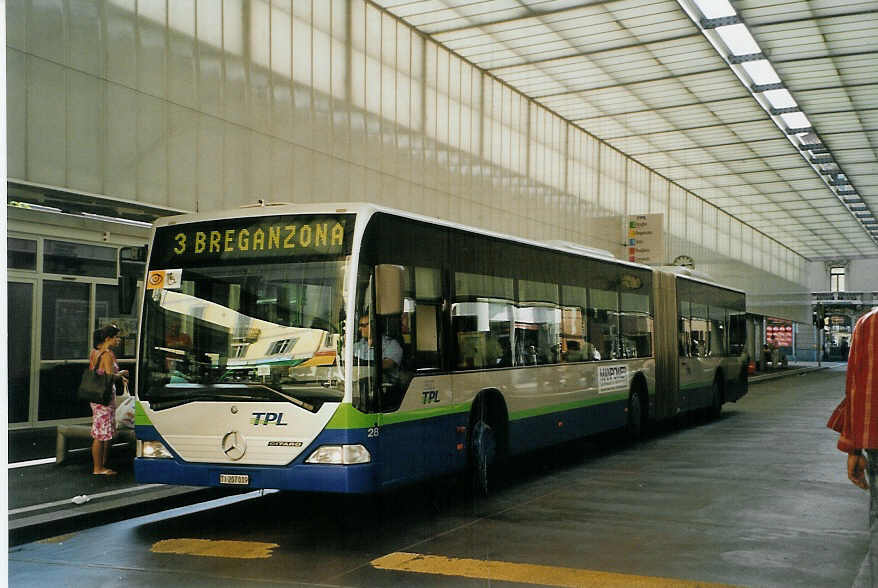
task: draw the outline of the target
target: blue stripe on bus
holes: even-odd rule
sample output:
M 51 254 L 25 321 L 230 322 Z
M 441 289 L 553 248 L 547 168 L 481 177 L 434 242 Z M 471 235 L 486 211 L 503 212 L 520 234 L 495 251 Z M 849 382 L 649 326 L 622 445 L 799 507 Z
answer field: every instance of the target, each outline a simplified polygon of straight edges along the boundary
M 625 426 L 627 415 L 625 411 L 628 399 L 598 404 L 509 422 L 510 456 L 572 440 L 583 436 L 583 431 L 590 435 Z
M 175 455 L 174 459 L 135 458 L 134 463 L 135 478 L 142 483 L 159 483 L 204 486 L 227 486 L 219 482 L 220 474 L 241 474 L 249 476 L 249 484 L 245 487 L 319 492 L 368 493 L 380 490 L 377 462 L 353 465 L 304 464 L 305 459 L 320 445 L 361 443 L 369 449 L 374 458 L 377 454 L 377 444 L 374 439 L 367 439 L 367 429 L 350 429 L 346 430 L 324 430 L 291 464 L 279 466 L 225 464 L 186 462 Z M 149 440 L 164 441 L 153 426 L 136 426 L 136 435 L 139 440 Z
M 368 429 L 325 429 L 290 465 L 278 466 L 242 465 L 186 462 L 178 457 L 171 459 L 135 459 L 135 475 L 138 482 L 210 486 L 220 486 L 219 474 L 245 474 L 249 476 L 249 487 L 305 491 L 352 493 L 369 493 L 388 487 L 446 474 L 462 471 L 467 465 L 468 414 L 462 413 L 385 425 L 380 428 L 377 437 L 369 437 Z M 510 457 L 577 438 L 586 430 L 591 434 L 624 426 L 626 400 L 621 400 L 516 420 L 509 423 Z M 305 464 L 304 460 L 320 445 L 361 443 L 368 448 L 373 457 L 373 463 L 347 466 L 315 464 Z M 137 425 L 136 431 L 139 440 L 163 440 L 154 427 Z

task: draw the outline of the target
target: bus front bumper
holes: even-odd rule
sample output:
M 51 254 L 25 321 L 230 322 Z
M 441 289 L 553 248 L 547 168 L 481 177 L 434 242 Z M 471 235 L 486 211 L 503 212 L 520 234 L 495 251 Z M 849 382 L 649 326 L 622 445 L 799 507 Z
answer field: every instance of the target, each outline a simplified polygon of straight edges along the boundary
M 276 489 L 309 492 L 322 492 L 352 494 L 374 493 L 378 488 L 375 463 L 351 465 L 297 464 L 286 466 L 257 466 L 237 467 L 220 464 L 179 462 L 175 459 L 135 458 L 134 463 L 135 476 L 138 482 L 183 485 L 221 487 L 240 490 L 257 489 Z

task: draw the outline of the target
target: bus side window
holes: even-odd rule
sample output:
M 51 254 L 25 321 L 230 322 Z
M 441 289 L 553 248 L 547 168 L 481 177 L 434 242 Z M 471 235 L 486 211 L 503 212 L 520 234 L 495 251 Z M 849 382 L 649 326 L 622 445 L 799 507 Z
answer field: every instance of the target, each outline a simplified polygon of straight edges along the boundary
M 710 334 L 708 312 L 708 308 L 707 304 L 691 302 L 691 354 L 695 357 L 708 357 L 710 354 Z
M 454 365 L 463 370 L 512 366 L 512 356 L 515 338 L 515 308 L 512 302 L 514 287 L 513 279 L 490 275 L 455 272 L 455 299 L 451 308 L 453 336 L 457 349 Z
M 682 357 L 690 357 L 690 335 L 689 320 L 688 316 L 679 318 L 679 355 Z
M 516 365 L 536 365 L 560 363 L 561 339 L 561 321 L 562 315 L 559 305 L 559 289 L 558 284 L 520 279 L 518 283 L 518 299 L 515 313 Z
M 415 351 L 416 365 L 417 369 L 437 369 L 441 367 L 440 343 L 441 315 L 441 308 L 437 305 L 418 303 L 415 307 L 415 320 L 416 332 Z
M 690 304 L 689 300 L 685 298 L 685 294 L 682 285 L 678 293 L 679 298 L 678 303 L 678 309 L 679 323 L 678 327 L 679 347 L 679 353 L 680 357 L 689 357 L 693 354 L 690 345 L 691 341 L 690 308 Z
M 726 338 L 727 324 L 726 312 L 724 308 L 711 305 L 709 306 L 710 328 L 710 352 L 713 357 L 723 357 L 727 356 Z
M 416 267 L 410 273 L 414 278 L 413 299 L 406 301 L 406 311 L 409 315 L 410 325 L 414 335 L 410 337 L 410 347 L 414 354 L 414 368 L 418 370 L 427 369 L 440 369 L 442 365 L 442 350 L 441 346 L 442 336 L 442 289 L 441 272 L 438 268 Z

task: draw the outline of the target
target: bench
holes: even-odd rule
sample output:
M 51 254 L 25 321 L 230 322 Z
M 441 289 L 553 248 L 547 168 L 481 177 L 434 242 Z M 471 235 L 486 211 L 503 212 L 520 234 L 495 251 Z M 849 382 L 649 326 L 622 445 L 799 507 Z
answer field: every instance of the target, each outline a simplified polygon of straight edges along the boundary
M 81 425 L 60 425 L 57 427 L 56 446 L 56 464 L 60 464 L 66 460 L 68 456 L 67 440 L 74 438 L 80 439 L 85 438 L 91 439 L 91 426 L 83 424 Z M 135 444 L 135 433 L 134 429 L 124 428 L 117 428 L 116 432 L 111 443 L 124 442 L 131 444 Z

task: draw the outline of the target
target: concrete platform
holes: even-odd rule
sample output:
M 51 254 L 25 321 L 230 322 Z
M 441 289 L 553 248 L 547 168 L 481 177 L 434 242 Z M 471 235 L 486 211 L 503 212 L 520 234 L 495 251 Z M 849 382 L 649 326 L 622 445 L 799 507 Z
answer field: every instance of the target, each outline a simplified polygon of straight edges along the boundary
M 852 585 L 870 545 L 867 524 L 868 495 L 846 481 L 843 455 L 834 448 L 835 435 L 823 425 L 842 394 L 845 370 L 836 367 L 814 373 L 788 370 L 787 377 L 755 382 L 745 399 L 726 406 L 719 420 L 664 427 L 640 444 L 629 446 L 610 436 L 537 454 L 516 462 L 502 479 L 502 487 L 486 500 L 467 500 L 444 482 L 434 482 L 372 499 L 278 493 L 262 496 L 227 498 L 139 517 L 12 548 L 9 555 L 9 583 L 17 586 L 124 583 L 137 586 L 164 583 L 192 586 L 289 585 L 360 586 L 491 586 L 562 585 L 561 578 L 576 578 L 570 585 L 706 586 L 710 585 L 831 587 Z M 130 500 L 139 501 L 139 491 L 131 490 Z
M 91 474 L 92 466 L 89 442 L 75 439 L 69 441 L 71 448 L 61 464 L 51 457 L 55 455 L 57 439 L 53 428 L 40 431 L 10 432 L 10 468 L 8 472 L 8 522 L 10 546 L 164 509 L 188 504 L 225 494 L 202 488 L 138 484 L 134 478 L 133 464 L 134 446 L 120 442 L 112 447 L 108 466 L 119 472 L 114 476 L 97 476 Z M 75 497 L 85 498 L 79 505 L 73 501 Z M 50 460 L 50 463 L 24 464 Z

